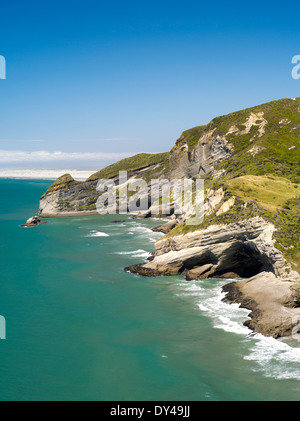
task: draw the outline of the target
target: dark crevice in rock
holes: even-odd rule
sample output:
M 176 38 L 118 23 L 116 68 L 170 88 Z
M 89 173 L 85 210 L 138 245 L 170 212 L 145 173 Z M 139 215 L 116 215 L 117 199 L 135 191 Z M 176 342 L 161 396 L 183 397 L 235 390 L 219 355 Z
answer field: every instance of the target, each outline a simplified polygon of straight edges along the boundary
M 245 243 L 239 242 L 234 244 L 227 249 L 222 257 L 214 274 L 214 277 L 223 275 L 227 272 L 232 272 L 243 278 L 249 278 L 261 272 L 270 272 L 274 273 L 273 263 L 268 256 L 261 254 L 253 243 L 249 242 Z
M 230 246 L 224 253 L 219 260 L 213 253 L 207 252 L 199 256 L 196 256 L 186 260 L 179 273 L 185 272 L 187 275 L 187 279 L 193 279 L 214 278 L 249 278 L 261 272 L 270 272 L 274 273 L 273 263 L 268 256 L 260 253 L 253 243 L 249 242 L 237 242 Z M 209 270 L 203 271 L 199 270 L 199 276 L 197 276 L 197 269 L 210 264 Z
M 250 278 L 262 272 L 269 272 L 274 273 L 274 269 L 272 260 L 264 254 L 260 253 L 255 245 L 251 242 L 236 242 L 225 250 L 223 254 L 218 258 L 215 254 L 210 251 L 188 258 L 183 262 L 179 262 L 175 265 L 167 265 L 154 268 L 146 267 L 143 263 L 126 268 L 130 272 L 139 274 L 143 276 L 172 276 L 178 274 L 184 274 L 187 280 L 211 278 Z M 154 253 L 148 261 L 152 261 L 156 258 Z
M 182 268 L 181 272 L 184 270 L 188 270 L 205 265 L 210 264 L 216 265 L 218 263 L 218 259 L 217 258 L 212 252 L 208 251 L 200 255 L 194 256 L 185 260 L 183 265 Z

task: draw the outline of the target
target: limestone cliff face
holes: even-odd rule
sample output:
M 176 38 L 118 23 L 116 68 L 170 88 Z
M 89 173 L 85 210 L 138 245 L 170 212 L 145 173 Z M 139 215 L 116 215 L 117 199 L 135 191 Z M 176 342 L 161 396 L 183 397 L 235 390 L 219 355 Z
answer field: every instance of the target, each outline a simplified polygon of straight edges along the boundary
M 119 183 L 118 175 L 120 170 L 127 170 L 128 174 L 128 181 L 132 181 L 136 178 L 141 178 L 148 182 L 150 181 L 151 177 L 156 178 L 165 177 L 165 174 L 168 170 L 168 154 L 139 154 L 134 157 L 125 159 L 102 170 L 92 175 L 89 179 L 84 182 L 75 181 L 68 173 L 58 178 L 40 199 L 39 212 L 40 217 L 50 217 L 97 214 L 96 203 L 100 193 L 96 190 L 99 180 L 104 179 L 109 179 L 114 182 L 117 187 Z
M 223 178 L 224 176 L 232 178 L 246 174 L 252 174 L 259 175 L 268 173 L 291 177 L 299 180 L 300 176 L 299 166 L 292 170 L 291 165 L 299 163 L 300 107 L 300 98 L 275 101 L 215 118 L 208 125 L 195 127 L 189 130 L 184 131 L 170 152 L 170 178 L 190 177 L 197 178 Z
M 189 152 L 189 147 L 187 143 L 182 144 L 184 141 L 184 135 L 180 138 L 178 147 L 173 148 L 170 154 L 170 179 L 193 178 L 204 178 L 213 177 L 215 170 L 215 166 L 221 162 L 230 158 L 233 154 L 233 148 L 228 143 L 225 137 L 215 133 L 215 129 L 211 130 L 208 129 L 198 140 L 197 144 L 193 150 Z
M 251 317 L 244 324 L 256 333 L 260 333 L 266 336 L 273 336 L 274 338 L 291 336 L 295 333 L 298 334 L 300 317 L 299 286 L 300 281 L 299 276 L 296 272 L 291 272 L 283 277 L 278 277 L 271 272 L 262 272 L 248 279 L 228 284 L 222 289 L 226 294 L 224 301 L 231 303 L 238 303 L 241 307 L 246 308 L 251 311 L 249 315 Z
M 96 214 L 96 208 L 95 204 L 99 195 L 96 190 L 97 181 L 92 181 L 83 183 L 75 181 L 68 173 L 58 179 L 40 199 L 39 214 L 41 217 L 70 216 L 80 212 L 84 214 Z
M 131 267 L 131 271 L 147 276 L 171 274 L 185 274 L 188 279 L 215 277 L 249 277 L 261 272 L 268 271 L 278 276 L 284 276 L 289 272 L 290 268 L 280 251 L 274 247 L 274 242 L 273 238 L 274 226 L 258 216 L 247 220 L 227 225 L 212 225 L 205 229 L 199 230 L 182 235 L 164 237 L 156 242 L 153 259 L 145 264 Z

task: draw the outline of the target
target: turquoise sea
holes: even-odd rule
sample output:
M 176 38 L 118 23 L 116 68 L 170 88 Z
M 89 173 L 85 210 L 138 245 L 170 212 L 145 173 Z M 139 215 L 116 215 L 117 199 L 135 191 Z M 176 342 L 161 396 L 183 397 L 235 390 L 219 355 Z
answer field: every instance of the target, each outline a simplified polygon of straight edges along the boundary
M 133 220 L 128 216 L 95 216 L 49 219 L 47 224 L 32 228 L 20 228 L 26 219 L 37 212 L 39 198 L 52 182 L 44 181 L 1 179 L 0 184 L 1 203 L 0 224 L 1 241 L 0 246 L 0 313 L 6 319 L 6 340 L 0 340 L 0 400 L 107 400 L 112 401 L 133 400 L 200 400 L 300 400 L 300 349 L 297 341 L 280 341 L 259 336 L 248 339 L 249 330 L 242 325 L 247 316 L 247 310 L 222 302 L 221 286 L 229 281 L 215 279 L 187 283 L 182 277 L 143 278 L 124 272 L 125 266 L 143 261 L 154 248 L 154 242 L 160 235 L 152 232 L 150 228 L 161 223 L 157 220 Z M 116 219 L 125 219 L 124 223 L 111 223 Z

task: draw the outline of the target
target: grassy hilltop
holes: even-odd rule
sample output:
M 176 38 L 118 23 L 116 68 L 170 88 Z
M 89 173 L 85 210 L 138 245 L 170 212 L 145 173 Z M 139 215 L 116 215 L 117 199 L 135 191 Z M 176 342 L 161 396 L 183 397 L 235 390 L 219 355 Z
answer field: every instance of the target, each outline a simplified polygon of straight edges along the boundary
M 199 142 L 199 138 L 208 133 L 225 138 L 229 149 L 233 152 L 232 157 L 216 165 L 215 169 L 221 173 L 217 178 L 213 175 L 206 180 L 206 187 L 215 190 L 222 188 L 225 193 L 224 199 L 216 208 L 214 214 L 205 217 L 203 224 L 199 226 L 192 226 L 181 224 L 171 231 L 168 235 L 174 235 L 206 227 L 211 224 L 229 223 L 259 215 L 275 224 L 277 230 L 274 236 L 275 244 L 288 259 L 300 267 L 300 98 L 275 101 L 250 108 L 213 119 L 208 125 L 193 128 L 182 133 L 172 151 L 187 144 L 189 152 L 193 151 Z M 236 199 L 233 206 L 226 212 L 218 216 L 216 214 L 224 202 L 234 195 Z

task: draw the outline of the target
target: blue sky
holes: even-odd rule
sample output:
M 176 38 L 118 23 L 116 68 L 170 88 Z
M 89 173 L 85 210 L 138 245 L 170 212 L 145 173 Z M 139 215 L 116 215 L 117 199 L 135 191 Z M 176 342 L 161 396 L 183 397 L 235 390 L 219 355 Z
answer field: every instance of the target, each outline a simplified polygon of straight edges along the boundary
M 228 1 L 224 2 L 180 1 L 133 1 L 129 0 L 91 1 L 54 1 L 5 2 L 1 4 L 0 51 L 7 63 L 7 80 L 0 80 L 0 167 L 54 168 L 67 167 L 89 169 L 98 169 L 125 156 L 140 152 L 160 152 L 169 150 L 184 129 L 207 123 L 216 116 L 280 98 L 300 96 L 300 80 L 291 79 L 292 57 L 300 52 L 300 2 L 281 3 Z

